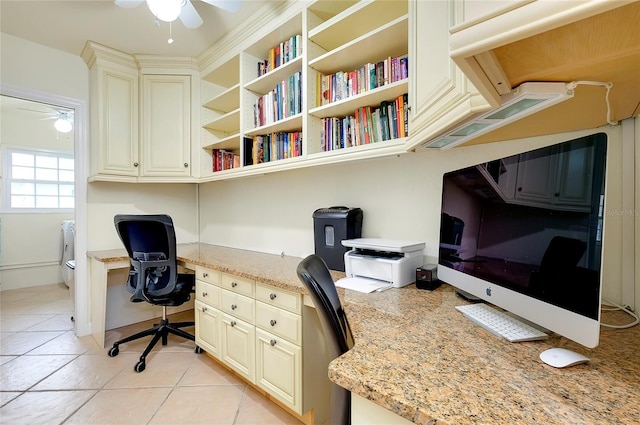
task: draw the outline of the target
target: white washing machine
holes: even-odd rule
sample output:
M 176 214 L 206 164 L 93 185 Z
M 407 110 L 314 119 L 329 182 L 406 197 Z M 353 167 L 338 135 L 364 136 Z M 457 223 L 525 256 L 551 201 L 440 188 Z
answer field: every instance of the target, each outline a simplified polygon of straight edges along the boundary
M 62 234 L 62 250 L 60 264 L 62 277 L 65 284 L 73 292 L 75 268 L 75 252 L 74 248 L 75 236 L 75 220 L 66 220 L 62 222 L 61 228 Z

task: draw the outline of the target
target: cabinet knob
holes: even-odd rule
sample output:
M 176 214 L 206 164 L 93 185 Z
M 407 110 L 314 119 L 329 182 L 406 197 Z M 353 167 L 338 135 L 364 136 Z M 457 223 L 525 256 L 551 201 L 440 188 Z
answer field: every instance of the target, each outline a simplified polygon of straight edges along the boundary
M 520 192 L 524 189 L 522 187 L 518 187 L 517 190 L 519 192 Z
M 232 311 L 233 310 L 237 309 L 237 305 L 233 304 L 231 306 Z
M 208 277 L 208 273 L 205 272 L 204 271 L 202 275 L 204 279 L 205 278 Z
M 270 324 L 271 326 L 275 326 L 277 322 L 276 320 L 272 319 L 271 321 L 270 319 Z
M 139 165 L 139 163 L 138 162 L 134 162 L 133 165 L 134 167 L 138 167 Z
M 208 293 L 203 291 L 202 294 L 203 298 L 204 297 L 208 296 Z
M 270 341 L 270 345 L 273 346 L 275 346 L 277 341 L 275 339 L 271 339 Z
M 237 282 L 233 281 L 231 284 L 231 287 L 235 288 L 238 285 Z
M 270 294 L 270 299 L 273 300 L 277 297 L 277 294 L 273 293 Z
M 207 310 L 207 308 L 206 307 L 202 307 L 202 312 L 206 312 Z
M 235 327 L 237 323 L 235 322 L 237 321 L 231 321 L 230 323 L 231 327 Z
M 558 192 L 554 193 L 555 198 L 556 197 L 559 197 L 561 195 L 559 194 L 561 193 Z
M 189 164 L 188 166 L 188 163 L 185 162 L 184 165 L 185 168 L 188 168 Z

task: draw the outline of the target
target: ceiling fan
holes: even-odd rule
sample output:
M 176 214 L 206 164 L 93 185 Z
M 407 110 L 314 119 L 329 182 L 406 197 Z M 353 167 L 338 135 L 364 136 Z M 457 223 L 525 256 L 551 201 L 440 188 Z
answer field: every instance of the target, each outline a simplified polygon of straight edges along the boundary
M 62 133 L 69 133 L 73 129 L 74 113 L 73 109 L 63 109 L 51 108 L 47 107 L 48 111 L 39 110 L 24 108 L 19 107 L 18 109 L 36 113 L 48 115 L 40 119 L 47 120 L 51 119 L 55 121 L 54 126 L 58 132 Z
M 120 7 L 127 8 L 133 8 L 146 1 L 148 8 L 157 19 L 167 22 L 172 22 L 179 17 L 186 28 L 197 28 L 204 22 L 190 0 L 115 0 L 115 4 Z M 220 8 L 229 12 L 237 12 L 240 8 L 241 4 L 241 0 L 200 0 L 203 2 Z

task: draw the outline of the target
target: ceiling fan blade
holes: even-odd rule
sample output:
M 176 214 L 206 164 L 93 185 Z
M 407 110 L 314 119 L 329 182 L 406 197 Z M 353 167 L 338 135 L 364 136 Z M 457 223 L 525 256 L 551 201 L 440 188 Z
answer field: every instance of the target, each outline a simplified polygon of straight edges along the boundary
M 115 0 L 115 2 L 116 6 L 124 8 L 134 8 L 145 1 L 146 0 Z
M 186 0 L 185 4 L 182 8 L 180 15 L 180 19 L 187 28 L 198 28 L 204 22 L 193 5 L 190 0 Z
M 241 0 L 202 0 L 203 2 L 220 8 L 226 11 L 231 12 L 236 12 L 240 9 L 241 5 Z

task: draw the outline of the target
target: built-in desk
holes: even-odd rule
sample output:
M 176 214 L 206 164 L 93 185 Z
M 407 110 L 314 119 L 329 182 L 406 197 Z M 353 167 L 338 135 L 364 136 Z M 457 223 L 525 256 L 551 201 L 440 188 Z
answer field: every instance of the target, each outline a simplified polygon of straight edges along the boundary
M 511 343 L 496 337 L 464 318 L 454 307 L 465 302 L 457 297 L 450 286 L 444 285 L 434 291 L 417 290 L 414 284 L 377 293 L 365 294 L 338 288 L 355 337 L 355 346 L 351 351 L 330 363 L 328 373 L 331 380 L 351 391 L 359 401 L 354 406 L 355 413 L 362 408 L 371 410 L 382 407 L 400 421 L 404 419 L 422 424 L 640 424 L 640 326 L 625 330 L 603 329 L 599 348 L 587 349 L 555 335 L 546 341 Z M 304 294 L 305 290 L 295 274 L 300 258 L 273 255 L 201 244 L 187 244 L 178 246 L 178 260 L 189 268 L 198 265 L 258 280 L 264 283 Z M 566 369 L 554 369 L 538 359 L 539 352 L 554 346 L 562 346 L 585 354 L 592 359 L 590 363 Z M 88 254 L 92 261 L 92 297 L 99 296 L 104 279 L 98 275 L 109 269 L 126 263 L 126 258 L 106 251 Z M 625 317 L 605 312 L 603 319 L 609 322 L 629 320 Z M 389 424 L 388 418 L 378 415 L 380 423 Z M 104 315 L 104 306 L 97 305 L 98 313 Z M 94 305 L 105 300 L 96 299 Z M 94 327 L 94 335 L 101 330 Z

